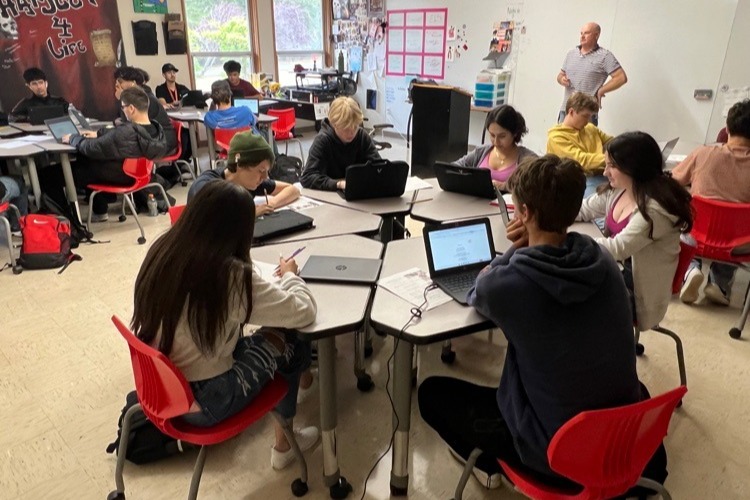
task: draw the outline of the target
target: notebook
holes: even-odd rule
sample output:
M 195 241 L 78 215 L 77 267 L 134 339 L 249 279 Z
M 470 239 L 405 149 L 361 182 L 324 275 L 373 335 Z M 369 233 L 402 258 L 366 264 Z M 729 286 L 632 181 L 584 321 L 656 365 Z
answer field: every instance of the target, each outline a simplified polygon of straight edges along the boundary
M 44 122 L 58 143 L 62 143 L 62 137 L 67 134 L 79 134 L 78 130 L 69 116 L 65 115 L 57 118 L 48 119 Z
M 492 182 L 490 170 L 485 168 L 463 167 L 453 164 L 441 162 L 435 162 L 434 169 L 441 190 L 472 196 L 489 199 L 495 198 L 495 191 Z
M 241 98 L 234 98 L 234 106 L 243 106 L 249 108 L 253 114 L 258 115 L 259 111 L 259 99 Z
M 47 105 L 45 106 L 36 106 L 30 107 L 28 113 L 29 121 L 31 125 L 41 125 L 45 124 L 45 121 L 52 118 L 56 118 L 68 115 L 63 105 Z
M 310 217 L 291 210 L 281 210 L 256 218 L 253 234 L 253 243 L 260 243 L 276 237 L 306 230 L 314 227 L 314 220 Z
M 335 282 L 366 284 L 373 284 L 377 282 L 382 263 L 382 259 L 360 258 L 337 256 L 327 256 L 311 255 L 300 271 L 300 277 L 308 281 Z
M 460 303 L 467 304 L 466 295 L 473 286 L 480 271 L 491 262 L 494 257 L 494 246 L 489 218 L 480 218 L 424 227 L 423 232 L 426 253 L 430 277 L 441 289 Z
M 401 161 L 391 161 L 383 159 L 379 159 L 360 164 L 347 167 L 345 177 L 346 185 L 345 190 L 338 192 L 342 197 L 349 201 L 380 198 L 399 197 L 404 194 L 409 171 L 408 163 Z
M 674 149 L 676 145 L 679 140 L 679 136 L 675 138 L 664 143 L 658 143 L 662 148 L 662 156 L 665 162 L 667 160 Z

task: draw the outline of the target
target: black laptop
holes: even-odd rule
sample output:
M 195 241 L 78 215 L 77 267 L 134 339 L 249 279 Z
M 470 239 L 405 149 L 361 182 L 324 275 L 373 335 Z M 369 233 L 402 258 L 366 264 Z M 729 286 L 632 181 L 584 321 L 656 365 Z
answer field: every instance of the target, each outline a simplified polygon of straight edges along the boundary
M 399 197 L 404 194 L 409 168 L 408 163 L 401 161 L 391 161 L 383 159 L 369 161 L 364 164 L 352 165 L 347 167 L 345 175 L 346 188 L 338 193 L 348 201 L 382 198 Z
M 67 116 L 67 113 L 64 105 L 44 105 L 40 106 L 35 106 L 29 107 L 28 114 L 30 125 L 41 125 L 45 124 L 45 121 L 49 119 Z
M 439 162 L 434 163 L 434 169 L 439 185 L 442 190 L 472 196 L 489 199 L 494 199 L 496 195 L 492 181 L 490 169 L 470 167 L 464 167 L 449 163 Z
M 495 255 L 489 218 L 481 218 L 438 225 L 424 226 L 423 231 L 424 241 L 430 276 L 433 282 L 459 303 L 466 304 L 467 294 L 473 286 L 480 271 L 492 261 Z
M 258 244 L 279 236 L 303 231 L 314 227 L 314 220 L 310 217 L 294 211 L 286 209 L 271 213 L 257 218 L 255 224 L 253 235 L 253 243 Z
M 202 90 L 190 90 L 182 96 L 180 101 L 183 106 L 194 106 L 201 109 L 206 107 L 206 98 Z

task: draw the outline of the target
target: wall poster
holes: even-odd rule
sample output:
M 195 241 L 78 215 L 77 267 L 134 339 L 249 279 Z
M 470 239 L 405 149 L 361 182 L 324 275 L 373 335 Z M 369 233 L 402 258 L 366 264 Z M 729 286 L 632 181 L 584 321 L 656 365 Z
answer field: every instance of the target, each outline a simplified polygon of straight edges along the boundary
M 391 76 L 414 75 L 426 78 L 443 79 L 446 55 L 447 25 L 447 8 L 440 9 L 421 9 L 387 10 L 387 67 L 386 74 Z

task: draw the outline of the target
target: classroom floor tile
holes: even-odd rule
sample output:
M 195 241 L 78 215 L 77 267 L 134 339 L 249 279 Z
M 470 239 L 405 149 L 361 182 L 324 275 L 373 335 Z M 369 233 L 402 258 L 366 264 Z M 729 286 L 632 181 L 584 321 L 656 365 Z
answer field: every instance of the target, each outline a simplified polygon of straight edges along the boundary
M 114 456 L 105 453 L 106 446 L 115 438 L 119 413 L 133 384 L 127 346 L 108 319 L 113 313 L 130 320 L 133 283 L 148 247 L 169 225 L 168 216 L 151 217 L 141 216 L 148 244 L 137 245 L 138 229 L 131 217 L 122 224 L 113 215 L 108 222 L 94 225 L 95 237 L 110 243 L 81 246 L 76 252 L 84 257 L 59 276 L 53 271 L 25 271 L 16 277 L 9 270 L 0 274 L 4 303 L 0 314 L 0 497 L 12 499 L 52 498 L 101 499 L 113 488 Z M 676 330 L 684 342 L 689 390 L 682 407 L 674 415 L 667 440 L 670 474 L 666 484 L 675 499 L 742 499 L 750 497 L 750 341 L 750 327 L 739 342 L 726 334 L 736 318 L 748 276 L 739 272 L 732 307 L 722 308 L 701 301 L 690 307 L 674 299 L 662 326 Z M 339 412 L 338 447 L 341 470 L 355 488 L 350 498 L 360 498 L 366 475 L 388 447 L 391 436 L 391 410 L 386 390 L 387 366 L 392 350 L 392 339 L 374 338 L 375 355 L 365 363 L 376 388 L 366 395 L 358 391 L 353 373 L 353 338 L 346 334 L 337 339 L 338 408 Z M 271 422 L 268 417 L 233 440 L 209 450 L 200 492 L 203 499 L 293 499 L 289 486 L 297 473 L 295 466 L 280 472 L 270 469 Z M 434 432 L 424 424 L 413 406 L 410 462 L 410 499 L 445 499 L 451 497 L 461 469 Z M 440 362 L 440 343 L 418 349 L 419 380 L 434 374 L 456 375 L 489 385 L 498 384 L 506 343 L 499 330 L 489 342 L 486 332 L 454 340 L 457 360 L 451 367 Z M 186 496 L 196 451 L 144 467 L 126 463 L 125 482 L 129 499 L 172 499 Z M 679 381 L 673 341 L 664 336 L 648 331 L 641 336 L 647 352 L 638 361 L 639 376 L 654 395 L 675 387 Z M 386 454 L 369 478 L 365 499 L 389 498 L 390 453 Z M 322 454 L 320 446 L 307 454 L 311 489 L 305 498 L 314 500 L 330 498 L 322 480 Z M 471 478 L 464 497 L 472 499 L 514 499 L 522 497 L 505 488 L 488 492 Z M 312 397 L 298 408 L 297 426 L 319 424 L 317 397 Z M 384 153 L 390 159 L 409 159 L 403 139 L 387 136 L 394 147 Z M 181 202 L 185 201 L 187 189 L 179 186 L 170 191 Z M 306 131 L 303 141 L 307 151 L 315 133 Z M 419 223 L 407 222 L 413 234 L 418 234 Z

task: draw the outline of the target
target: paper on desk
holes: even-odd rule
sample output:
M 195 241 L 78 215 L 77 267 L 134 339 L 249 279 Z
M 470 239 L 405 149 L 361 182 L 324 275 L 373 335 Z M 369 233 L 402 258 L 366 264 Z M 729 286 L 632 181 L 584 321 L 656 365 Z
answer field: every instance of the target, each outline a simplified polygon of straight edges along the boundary
M 253 265 L 257 273 L 266 281 L 273 283 L 280 281 L 280 277 L 274 275 L 275 271 L 279 264 L 272 264 L 256 260 L 253 260 Z
M 0 148 L 5 149 L 10 149 L 24 147 L 29 145 L 27 142 L 21 141 L 17 139 L 12 139 L 14 140 L 9 140 L 1 142 L 0 143 Z
M 294 202 L 287 206 L 294 211 L 301 211 L 312 208 L 322 205 L 322 203 L 316 200 L 303 196 L 302 196 Z
M 32 144 L 42 142 L 46 142 L 51 140 L 55 140 L 53 136 L 49 135 L 35 135 L 28 135 L 14 139 L 28 144 Z
M 513 210 L 514 208 L 513 200 L 512 199 L 512 195 L 509 193 L 505 193 L 507 194 L 503 194 L 503 199 L 505 202 L 506 206 L 509 210 Z M 490 201 L 490 205 L 497 206 L 498 206 L 498 200 L 494 199 Z
M 405 271 L 383 278 L 378 281 L 379 286 L 416 306 L 422 305 L 425 299 L 424 294 L 425 288 L 430 285 L 432 281 L 426 272 L 418 268 L 414 267 Z M 453 299 L 438 288 L 427 292 L 427 306 L 425 310 L 429 310 L 451 301 Z
M 415 176 L 410 176 L 407 180 L 405 188 L 405 192 L 414 191 L 420 189 L 432 189 L 432 185 L 422 179 Z

